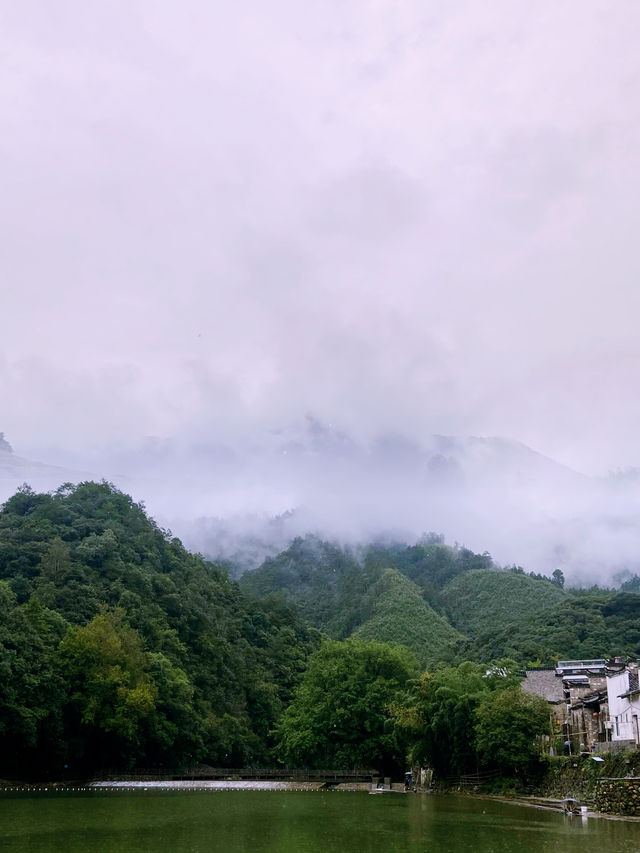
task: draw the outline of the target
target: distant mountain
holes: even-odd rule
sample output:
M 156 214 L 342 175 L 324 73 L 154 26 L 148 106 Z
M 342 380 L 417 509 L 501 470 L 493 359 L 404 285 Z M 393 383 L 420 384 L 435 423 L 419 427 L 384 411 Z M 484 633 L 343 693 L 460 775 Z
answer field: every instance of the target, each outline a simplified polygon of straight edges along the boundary
M 500 438 L 430 436 L 420 445 L 391 435 L 366 445 L 315 428 L 310 434 L 256 448 L 239 461 L 228 478 L 214 466 L 210 471 L 211 489 L 199 504 L 199 521 L 174 526 L 191 546 L 214 556 L 238 556 L 248 552 L 239 539 L 233 548 L 227 533 L 248 511 L 234 512 L 241 494 L 263 497 L 251 531 L 254 559 L 275 554 L 289 540 L 308 531 L 350 543 L 380 539 L 413 541 L 426 531 L 440 531 L 450 543 L 459 542 L 478 552 L 489 551 L 500 564 L 516 564 L 548 574 L 561 567 L 570 583 L 610 583 L 640 572 L 640 478 L 628 476 L 607 479 L 587 476 L 564 466 L 518 442 Z M 288 515 L 274 526 L 269 519 L 288 511 Z M 200 478 L 207 467 L 206 455 L 201 457 Z M 204 509 L 208 500 L 215 512 Z M 217 516 L 214 525 L 208 516 Z
M 291 547 L 241 578 L 240 587 L 258 597 L 272 595 L 296 607 L 303 619 L 329 636 L 340 639 L 351 637 L 405 645 L 413 651 L 422 666 L 429 669 L 466 660 L 488 662 L 510 657 L 520 664 L 549 665 L 559 658 L 588 658 L 621 655 L 637 656 L 640 651 L 640 594 L 606 589 L 564 590 L 555 579 L 525 574 L 521 568 L 500 569 L 485 555 L 428 541 L 414 545 L 375 545 L 352 551 L 310 536 L 295 540 Z
M 284 614 L 291 605 L 302 622 L 337 640 L 351 637 L 403 644 L 413 650 L 421 665 L 429 668 L 466 659 L 487 662 L 510 656 L 522 665 L 530 661 L 548 664 L 558 657 L 597 657 L 640 653 L 640 596 L 630 589 L 619 592 L 608 589 L 566 590 L 547 577 L 526 575 L 521 568 L 501 569 L 488 554 L 445 544 L 438 535 L 428 534 L 414 544 L 385 541 L 348 546 L 311 535 L 295 538 L 287 548 L 241 576 L 239 586 L 250 600 L 269 598 L 269 606 Z M 3 512 L 7 523 L 0 539 L 0 569 L 21 602 L 33 583 L 44 583 L 50 573 L 59 585 L 55 604 L 67 620 L 77 611 L 90 617 L 100 608 L 86 587 L 77 586 L 84 576 L 75 563 L 105 567 L 105 577 L 119 593 L 109 601 L 132 607 L 129 586 L 137 577 L 108 562 L 115 542 L 127 547 L 127 560 L 137 564 L 138 549 L 129 547 L 119 522 L 111 517 L 113 506 L 147 530 L 142 509 L 107 485 L 86 484 L 78 489 L 61 489 L 51 497 L 23 490 L 6 502 Z M 155 528 L 155 537 L 181 549 L 171 534 Z M 100 511 L 95 528 L 86 526 L 83 513 Z M 49 558 L 45 538 L 55 534 L 59 537 Z M 200 601 L 198 612 L 208 625 L 209 604 Z M 145 585 L 135 580 L 137 595 L 147 596 Z M 67 548 L 78 555 L 67 566 Z M 167 608 L 174 607 L 173 591 L 166 598 Z M 138 626 L 138 610 L 131 610 L 134 625 Z M 52 518 L 58 527 L 47 527 Z M 82 512 L 75 505 L 81 498 Z
M 7 440 L 6 440 L 3 432 L 0 432 L 0 453 L 9 453 L 9 454 L 13 453 L 13 449 Z
M 72 470 L 59 466 L 44 464 L 15 455 L 11 446 L 2 433 L 0 433 L 0 503 L 13 494 L 20 485 L 27 483 L 36 490 L 43 491 L 53 490 L 65 482 L 72 482 L 76 483 L 90 478 L 90 474 Z

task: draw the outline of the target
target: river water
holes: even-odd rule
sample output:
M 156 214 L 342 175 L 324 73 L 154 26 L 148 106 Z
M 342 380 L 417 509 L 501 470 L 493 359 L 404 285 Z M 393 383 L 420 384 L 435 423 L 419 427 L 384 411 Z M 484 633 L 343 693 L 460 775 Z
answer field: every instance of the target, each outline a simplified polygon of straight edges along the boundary
M 638 853 L 640 849 L 640 823 L 564 816 L 558 813 L 501 802 L 456 796 L 397 794 L 371 796 L 364 792 L 199 791 L 93 791 L 64 793 L 0 793 L 0 850 L 4 853 L 166 853 L 410 853 L 450 853 L 550 853 Z

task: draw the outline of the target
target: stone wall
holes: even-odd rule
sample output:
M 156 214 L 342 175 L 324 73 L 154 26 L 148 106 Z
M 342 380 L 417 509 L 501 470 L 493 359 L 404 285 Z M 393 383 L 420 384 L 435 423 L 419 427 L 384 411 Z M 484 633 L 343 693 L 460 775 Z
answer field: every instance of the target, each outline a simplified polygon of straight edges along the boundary
M 636 746 L 635 741 L 631 740 L 621 740 L 617 741 L 605 741 L 596 744 L 596 753 L 619 753 L 634 750 Z
M 573 797 L 593 803 L 597 789 L 603 784 L 612 781 L 617 783 L 636 779 L 640 780 L 640 750 L 635 749 L 625 752 L 612 752 L 602 755 L 603 761 L 594 761 L 592 757 L 585 755 L 553 758 L 548 761 L 548 768 L 544 777 L 536 787 L 535 793 L 548 797 L 559 798 Z
M 594 805 L 596 810 L 612 814 L 640 816 L 640 777 L 632 778 L 606 778 L 599 780 L 594 792 Z

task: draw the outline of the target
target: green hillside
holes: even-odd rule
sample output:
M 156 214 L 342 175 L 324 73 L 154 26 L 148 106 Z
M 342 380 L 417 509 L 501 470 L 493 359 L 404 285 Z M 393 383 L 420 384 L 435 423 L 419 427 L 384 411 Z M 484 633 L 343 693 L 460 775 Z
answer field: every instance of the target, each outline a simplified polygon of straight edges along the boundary
M 496 630 L 500 628 L 532 621 L 541 617 L 557 606 L 568 595 L 562 589 L 549 581 L 530 577 L 521 572 L 486 570 L 472 570 L 457 577 L 443 588 L 440 597 L 453 625 L 459 630 L 474 637 L 487 630 Z
M 637 658 L 640 654 L 640 594 L 595 589 L 583 591 L 569 591 L 560 603 L 534 618 L 520 622 L 486 624 L 467 648 L 467 653 L 479 660 L 492 658 L 502 654 L 522 662 L 535 661 L 547 664 L 559 658 L 572 659 L 626 656 Z
M 360 641 L 363 655 L 392 659 L 402 644 L 410 649 L 424 669 L 477 660 L 480 674 L 489 662 L 508 657 L 520 664 L 566 658 L 640 654 L 640 595 L 630 591 L 562 589 L 560 572 L 555 582 L 517 570 L 504 571 L 486 567 L 491 558 L 437 542 L 364 548 L 358 553 L 308 535 L 235 583 L 218 567 L 185 550 L 180 541 L 158 527 L 139 504 L 106 483 L 86 483 L 39 495 L 24 486 L 0 510 L 0 777 L 86 775 L 113 767 L 188 767 L 200 762 L 227 767 L 273 763 L 277 755 L 277 732 L 293 698 L 305 694 L 304 672 L 324 633 L 339 642 L 330 646 L 344 663 Z M 348 692 L 339 700 L 351 714 L 354 698 Z M 382 735 L 393 721 L 384 717 Z
M 559 657 L 596 657 L 619 654 L 640 655 L 640 594 L 607 590 L 563 590 L 560 576 L 556 581 L 518 569 L 502 570 L 494 567 L 489 555 L 447 546 L 432 536 L 418 545 L 375 545 L 362 550 L 364 557 L 360 562 L 350 550 L 309 536 L 292 542 L 291 547 L 256 570 L 246 573 L 240 582 L 244 589 L 258 595 L 276 594 L 295 607 L 305 621 L 334 638 L 354 637 L 404 644 L 413 650 L 421 664 L 429 667 L 449 661 L 475 660 L 484 662 L 509 657 L 523 665 L 532 662 L 550 664 Z
M 277 593 L 296 607 L 301 617 L 310 624 L 334 638 L 341 639 L 351 636 L 361 639 L 403 644 L 413 650 L 421 664 L 430 666 L 450 660 L 463 637 L 425 601 L 420 588 L 397 569 L 382 566 L 381 558 L 390 554 L 378 548 L 374 556 L 370 552 L 362 565 L 350 551 L 310 536 L 294 541 L 289 549 L 272 559 L 267 560 L 259 569 L 244 574 L 240 581 L 240 587 L 257 595 Z
M 439 609 L 439 594 L 441 589 L 454 578 L 469 571 L 495 568 L 491 557 L 488 553 L 478 554 L 464 547 L 454 547 L 444 544 L 443 537 L 432 533 L 422 538 L 420 542 L 414 545 L 403 543 L 392 545 L 375 544 L 367 549 L 366 564 L 384 566 L 392 566 L 398 569 L 418 586 L 427 600 Z
M 418 661 L 423 667 L 430 668 L 444 662 L 451 661 L 460 647 L 463 637 L 424 600 L 418 587 L 396 569 L 384 569 L 379 580 L 374 583 L 368 593 L 366 608 L 370 615 L 365 614 L 365 619 L 354 631 L 352 636 L 358 639 L 405 645 L 414 652 Z

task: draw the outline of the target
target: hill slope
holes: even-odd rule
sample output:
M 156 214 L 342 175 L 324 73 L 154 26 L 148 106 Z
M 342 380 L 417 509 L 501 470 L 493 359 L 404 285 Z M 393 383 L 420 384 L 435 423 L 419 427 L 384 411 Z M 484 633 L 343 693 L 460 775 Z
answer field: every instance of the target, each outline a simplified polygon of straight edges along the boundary
M 555 606 L 528 620 L 487 624 L 467 647 L 467 654 L 479 660 L 489 660 L 501 655 L 513 658 L 523 663 L 530 661 L 548 664 L 558 659 L 613 657 L 619 655 L 637 658 L 640 653 L 640 594 L 594 589 L 582 591 L 571 591 Z
M 541 617 L 564 600 L 566 594 L 561 588 L 546 580 L 534 578 L 519 572 L 487 570 L 471 570 L 456 577 L 442 589 L 440 597 L 453 625 L 459 630 L 475 637 L 489 627 L 526 623 Z
M 404 645 L 412 650 L 423 667 L 430 668 L 454 658 L 463 638 L 461 634 L 457 631 L 424 600 L 417 586 L 397 570 L 388 568 L 383 571 L 381 577 L 370 589 L 368 598 L 370 613 L 351 635 L 357 638 Z
M 380 576 L 381 571 L 378 567 L 371 570 L 359 563 L 352 551 L 308 534 L 305 538 L 296 538 L 287 549 L 272 559 L 267 559 L 260 568 L 244 573 L 239 582 L 241 588 L 256 595 L 280 594 L 286 601 L 296 606 L 301 617 L 308 623 L 335 638 L 345 638 L 363 619 L 363 609 L 366 605 L 365 600 L 371 586 Z

